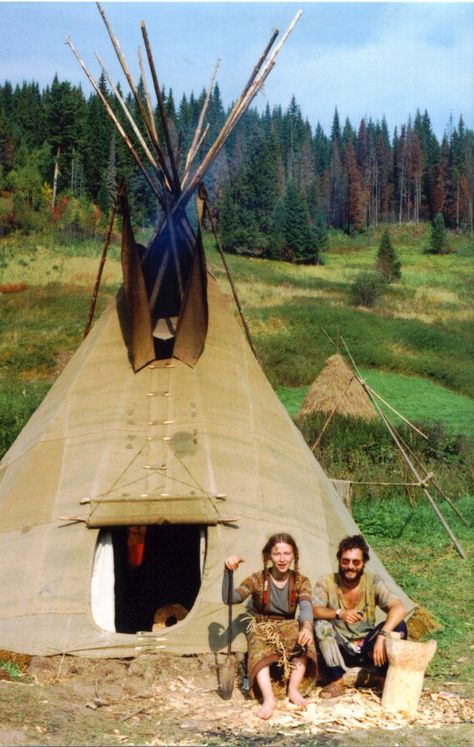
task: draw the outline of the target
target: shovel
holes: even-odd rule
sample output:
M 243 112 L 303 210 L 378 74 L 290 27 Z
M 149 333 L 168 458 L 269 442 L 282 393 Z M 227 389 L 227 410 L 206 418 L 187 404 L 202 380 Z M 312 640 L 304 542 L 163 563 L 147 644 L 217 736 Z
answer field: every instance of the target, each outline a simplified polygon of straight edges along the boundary
M 228 610 L 228 626 L 227 653 L 224 663 L 220 669 L 220 683 L 222 698 L 226 700 L 230 699 L 232 695 L 236 670 L 235 663 L 235 659 L 231 652 L 232 634 L 232 600 L 233 578 L 233 571 L 229 571 L 228 578 L 228 592 L 227 596 Z

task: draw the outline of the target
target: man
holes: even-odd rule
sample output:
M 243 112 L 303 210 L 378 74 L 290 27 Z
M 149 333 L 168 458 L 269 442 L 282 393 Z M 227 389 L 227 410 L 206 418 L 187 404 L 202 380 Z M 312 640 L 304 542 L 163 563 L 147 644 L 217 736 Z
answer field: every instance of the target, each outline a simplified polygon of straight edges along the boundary
M 369 549 L 361 534 L 343 539 L 340 543 L 337 554 L 339 572 L 326 575 L 315 584 L 313 595 L 313 611 L 315 622 L 315 634 L 327 671 L 329 682 L 320 692 L 321 698 L 333 698 L 343 694 L 345 689 L 343 675 L 348 666 L 363 666 L 369 663 L 374 664 L 378 675 L 384 677 L 388 666 L 385 649 L 385 639 L 392 630 L 398 632 L 406 639 L 407 629 L 403 619 L 407 612 L 399 599 L 387 589 L 380 577 L 365 571 L 365 565 L 369 558 Z M 377 606 L 387 613 L 384 621 L 376 626 L 375 613 Z

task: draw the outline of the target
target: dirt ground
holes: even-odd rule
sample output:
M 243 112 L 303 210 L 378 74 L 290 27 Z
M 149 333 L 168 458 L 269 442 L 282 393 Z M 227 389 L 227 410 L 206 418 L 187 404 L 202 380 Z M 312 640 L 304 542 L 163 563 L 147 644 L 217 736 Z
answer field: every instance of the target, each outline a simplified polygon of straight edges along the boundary
M 380 704 L 380 692 L 370 688 L 350 688 L 342 698 L 328 702 L 318 698 L 318 687 L 310 694 L 308 707 L 300 711 L 281 698 L 271 721 L 263 722 L 254 715 L 258 704 L 241 689 L 243 669 L 239 665 L 231 700 L 224 700 L 219 689 L 219 668 L 223 660 L 217 661 L 214 656 L 175 657 L 163 654 L 142 656 L 132 660 L 102 660 L 70 657 L 19 658 L 24 672 L 20 680 L 12 681 L 3 670 L 0 685 L 0 745 L 173 745 L 202 747 L 227 744 L 236 747 L 255 745 L 287 745 L 296 747 L 302 745 L 394 747 L 405 745 L 416 747 L 466 747 L 474 744 L 474 700 L 464 695 L 462 686 L 444 682 L 445 689 L 432 687 L 427 677 L 416 718 L 410 721 L 383 713 Z

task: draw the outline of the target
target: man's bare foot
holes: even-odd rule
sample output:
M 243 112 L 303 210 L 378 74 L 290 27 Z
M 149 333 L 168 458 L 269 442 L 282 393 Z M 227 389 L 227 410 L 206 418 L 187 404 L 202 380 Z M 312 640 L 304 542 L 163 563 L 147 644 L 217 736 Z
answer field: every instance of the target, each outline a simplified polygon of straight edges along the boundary
M 274 709 L 275 704 L 273 700 L 266 701 L 264 700 L 260 708 L 256 711 L 256 715 L 260 718 L 264 720 L 268 719 L 272 716 Z
M 293 691 L 288 690 L 288 697 L 291 703 L 298 706 L 303 707 L 307 706 L 307 701 L 302 697 L 298 690 L 294 691 Z

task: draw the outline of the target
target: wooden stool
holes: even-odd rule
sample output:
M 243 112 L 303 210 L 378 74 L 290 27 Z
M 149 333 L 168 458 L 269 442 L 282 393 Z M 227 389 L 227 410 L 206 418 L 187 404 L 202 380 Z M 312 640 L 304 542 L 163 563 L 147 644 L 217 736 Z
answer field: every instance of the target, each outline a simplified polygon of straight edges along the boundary
M 389 665 L 384 687 L 381 705 L 387 711 L 393 713 L 402 713 L 407 716 L 415 716 L 423 685 L 424 673 L 436 650 L 436 641 L 432 640 L 425 642 L 414 642 L 390 637 L 386 638 L 386 649 Z

